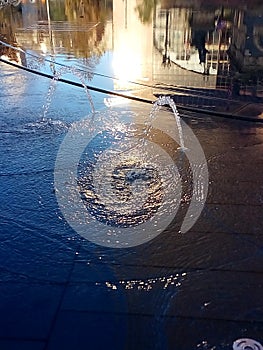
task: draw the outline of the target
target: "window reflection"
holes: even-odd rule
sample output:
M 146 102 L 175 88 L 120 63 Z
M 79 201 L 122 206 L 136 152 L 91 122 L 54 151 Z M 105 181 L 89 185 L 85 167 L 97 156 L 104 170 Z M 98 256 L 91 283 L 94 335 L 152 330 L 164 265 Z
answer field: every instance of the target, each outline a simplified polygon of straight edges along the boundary
M 134 90 L 138 88 L 130 81 L 142 82 L 151 85 L 162 84 L 229 91 L 230 96 L 248 95 L 261 96 L 263 76 L 263 8 L 262 1 L 243 1 L 231 0 L 231 4 L 214 0 L 205 1 L 199 0 L 184 1 L 180 0 L 97 0 L 23 0 L 16 6 L 10 5 L 0 9 L 0 21 L 1 25 L 0 40 L 22 48 L 28 52 L 33 52 L 45 57 L 49 56 L 55 61 L 62 58 L 69 61 L 79 59 L 83 65 L 95 70 L 107 53 L 111 60 L 104 70 L 107 75 L 114 75 L 117 79 L 113 80 L 114 90 Z M 24 65 L 30 64 L 27 57 L 9 47 L 0 45 L 0 55 Z

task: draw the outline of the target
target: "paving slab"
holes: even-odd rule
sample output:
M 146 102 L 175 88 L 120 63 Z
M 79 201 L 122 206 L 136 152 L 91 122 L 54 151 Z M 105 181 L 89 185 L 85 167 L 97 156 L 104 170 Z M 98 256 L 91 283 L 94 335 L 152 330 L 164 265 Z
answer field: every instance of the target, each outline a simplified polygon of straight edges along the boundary
M 44 350 L 45 346 L 45 342 L 38 341 L 22 340 L 16 339 L 18 340 L 1 340 L 0 338 L 0 349 L 3 350 Z
M 263 213 L 262 209 L 263 131 L 260 123 L 245 122 L 247 117 L 261 118 L 262 104 L 248 100 L 227 105 L 228 100 L 217 100 L 215 110 L 210 97 L 206 112 L 221 112 L 226 108 L 229 115 L 222 119 L 215 115 L 190 112 L 185 120 L 197 136 L 207 158 L 210 179 L 207 202 L 201 215 L 191 230 L 184 234 L 178 233 L 188 202 L 182 201 L 182 208 L 165 231 L 149 243 L 128 249 L 118 250 L 97 246 L 81 237 L 66 223 L 60 212 L 54 191 L 53 172 L 58 148 L 67 131 L 67 123 L 83 117 L 82 109 L 86 103 L 74 92 L 67 93 L 67 88 L 58 88 L 56 97 L 57 105 L 52 106 L 49 123 L 44 123 L 36 116 L 42 106 L 48 83 L 40 84 L 40 78 L 19 72 L 19 77 L 28 90 L 22 90 L 19 83 L 11 95 L 9 91 L 18 77 L 13 70 L 5 70 L 4 74 L 14 75 L 0 95 L 2 104 L 1 139 L 2 168 L 0 174 L 1 185 L 0 290 L 0 349 L 8 350 L 23 349 L 33 350 L 82 349 L 171 349 L 182 350 L 206 349 L 230 350 L 234 340 L 243 337 L 250 337 L 263 342 L 262 285 L 263 248 L 262 223 Z M 76 107 L 70 105 L 72 96 L 81 103 Z M 231 113 L 244 117 L 244 121 L 235 121 Z M 58 121 L 63 122 L 63 129 L 57 128 Z
M 15 283 L 8 282 L 4 283 L 1 283 L 0 294 L 0 338 L 19 339 L 24 339 L 45 340 L 49 333 L 51 325 L 58 309 L 64 288 L 63 286 L 46 285 L 42 285 L 30 283 Z

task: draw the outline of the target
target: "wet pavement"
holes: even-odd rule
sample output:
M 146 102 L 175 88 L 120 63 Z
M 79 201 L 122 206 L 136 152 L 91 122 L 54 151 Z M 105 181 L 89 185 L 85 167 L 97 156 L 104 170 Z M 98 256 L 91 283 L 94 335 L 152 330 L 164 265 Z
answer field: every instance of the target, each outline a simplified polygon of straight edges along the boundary
M 203 149 L 209 174 L 208 193 L 202 213 L 187 232 L 182 233 L 180 229 L 194 191 L 191 187 L 194 175 L 180 173 L 182 188 L 180 207 L 165 229 L 148 242 L 121 249 L 96 244 L 73 229 L 59 201 L 59 194 L 55 182 L 58 155 L 61 145 L 76 123 L 92 119 L 92 108 L 84 90 L 69 84 L 51 82 L 45 78 L 0 61 L 0 154 L 1 159 L 0 182 L 1 193 L 0 278 L 0 350 L 108 349 L 231 350 L 236 339 L 251 338 L 263 344 L 263 238 L 262 234 L 263 220 L 263 127 L 262 122 L 263 104 L 259 88 L 254 96 L 249 88 L 242 87 L 237 96 L 231 90 L 200 86 L 198 78 L 208 78 L 201 74 L 186 71 L 177 64 L 165 67 L 160 71 L 153 69 L 151 77 L 154 84 L 151 88 L 138 84 L 135 89 L 124 90 L 114 84 L 114 80 L 101 84 L 104 78 L 94 76 L 86 83 L 153 101 L 161 94 L 170 94 L 177 105 L 182 121 L 184 138 L 187 143 L 187 126 L 191 129 Z M 98 114 L 95 120 L 95 129 L 101 125 L 108 130 L 114 130 L 118 118 L 131 126 L 148 125 L 152 104 L 123 99 L 92 90 L 91 99 Z M 153 131 L 160 130 L 153 143 L 165 150 L 181 172 L 186 169 L 177 148 L 179 142 L 171 139 L 178 126 L 171 111 L 162 107 L 156 120 L 152 118 Z M 94 161 L 89 152 L 106 148 L 108 139 L 104 143 L 95 138 L 92 147 L 87 149 L 88 161 Z M 101 233 L 96 219 L 92 226 L 86 223 L 88 238 Z M 67 60 L 58 54 L 59 61 L 80 67 L 80 60 L 74 56 Z M 175 76 L 188 80 L 190 84 L 174 85 Z M 153 64 L 159 67 L 164 57 L 155 54 Z M 107 181 L 100 178 L 98 169 L 93 166 L 100 187 Z M 108 74 L 108 60 L 105 65 L 96 65 L 103 72 Z M 30 68 L 46 71 L 46 65 L 31 65 Z M 108 225 L 109 236 L 114 230 Z M 119 194 L 116 188 L 110 194 Z M 121 138 L 121 128 L 116 135 Z M 77 79 L 71 75 L 65 77 Z
M 260 124 L 243 121 L 222 120 L 212 115 L 198 116 L 191 115 L 185 119 L 198 138 L 205 152 L 209 171 L 209 192 L 205 207 L 199 219 L 188 233 L 178 234 L 178 224 L 182 219 L 179 215 L 162 234 L 148 243 L 132 248 L 119 250 L 97 246 L 82 238 L 70 228 L 61 216 L 54 193 L 53 176 L 56 153 L 70 123 L 83 109 L 67 103 L 73 99 L 84 105 L 86 100 L 84 92 L 74 87 L 66 89 L 59 85 L 55 95 L 54 105 L 51 109 L 49 123 L 44 123 L 38 114 L 43 104 L 43 94 L 49 85 L 46 80 L 1 64 L 1 103 L 2 107 L 1 130 L 1 299 L 1 349 L 71 349 L 75 347 L 82 349 L 192 349 L 230 349 L 234 340 L 244 337 L 254 338 L 262 342 L 263 326 L 262 299 L 262 213 L 263 130 Z M 16 81 L 11 95 L 9 85 L 10 79 Z M 104 96 L 92 95 L 97 102 Z

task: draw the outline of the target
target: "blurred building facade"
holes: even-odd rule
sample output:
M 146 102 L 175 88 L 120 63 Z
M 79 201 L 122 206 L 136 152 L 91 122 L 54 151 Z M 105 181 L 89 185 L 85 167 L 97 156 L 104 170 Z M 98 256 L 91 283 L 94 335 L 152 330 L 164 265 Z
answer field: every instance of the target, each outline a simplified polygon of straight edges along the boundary
M 229 52 L 231 57 L 238 66 L 240 70 L 245 71 L 250 69 L 263 68 L 263 17 L 259 14 L 255 14 L 254 12 L 246 11 L 235 11 L 233 19 L 233 27 L 231 39 L 231 43 L 229 48 Z

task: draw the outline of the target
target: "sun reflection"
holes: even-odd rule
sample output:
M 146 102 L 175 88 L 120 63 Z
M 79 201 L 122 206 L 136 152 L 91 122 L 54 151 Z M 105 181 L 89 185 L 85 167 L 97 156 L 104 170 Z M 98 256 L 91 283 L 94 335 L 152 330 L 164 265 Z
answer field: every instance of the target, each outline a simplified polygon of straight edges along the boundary
M 127 290 L 133 290 L 148 291 L 152 290 L 156 286 L 160 289 L 167 289 L 167 288 L 172 286 L 176 287 L 180 287 L 182 283 L 182 279 L 186 276 L 186 273 L 180 273 L 182 274 L 176 273 L 178 274 L 173 275 L 158 277 L 145 279 L 145 280 L 140 279 L 122 280 L 112 283 L 114 282 L 106 281 L 105 283 L 106 287 L 112 290 L 117 290 L 121 288 Z
M 46 54 L 47 52 L 47 46 L 45 42 L 41 42 L 40 44 L 40 48 L 43 54 Z
M 112 97 L 110 98 L 104 98 L 104 105 L 105 103 L 106 107 L 110 107 L 124 104 L 128 104 L 130 101 L 129 99 L 121 97 Z
M 141 65 L 142 59 L 139 54 L 133 50 L 129 47 L 122 47 L 122 49 L 114 53 L 112 65 L 113 65 L 114 75 L 118 80 L 119 78 L 118 85 L 118 89 L 125 89 L 129 88 L 129 81 L 134 81 L 142 77 L 142 72 Z

